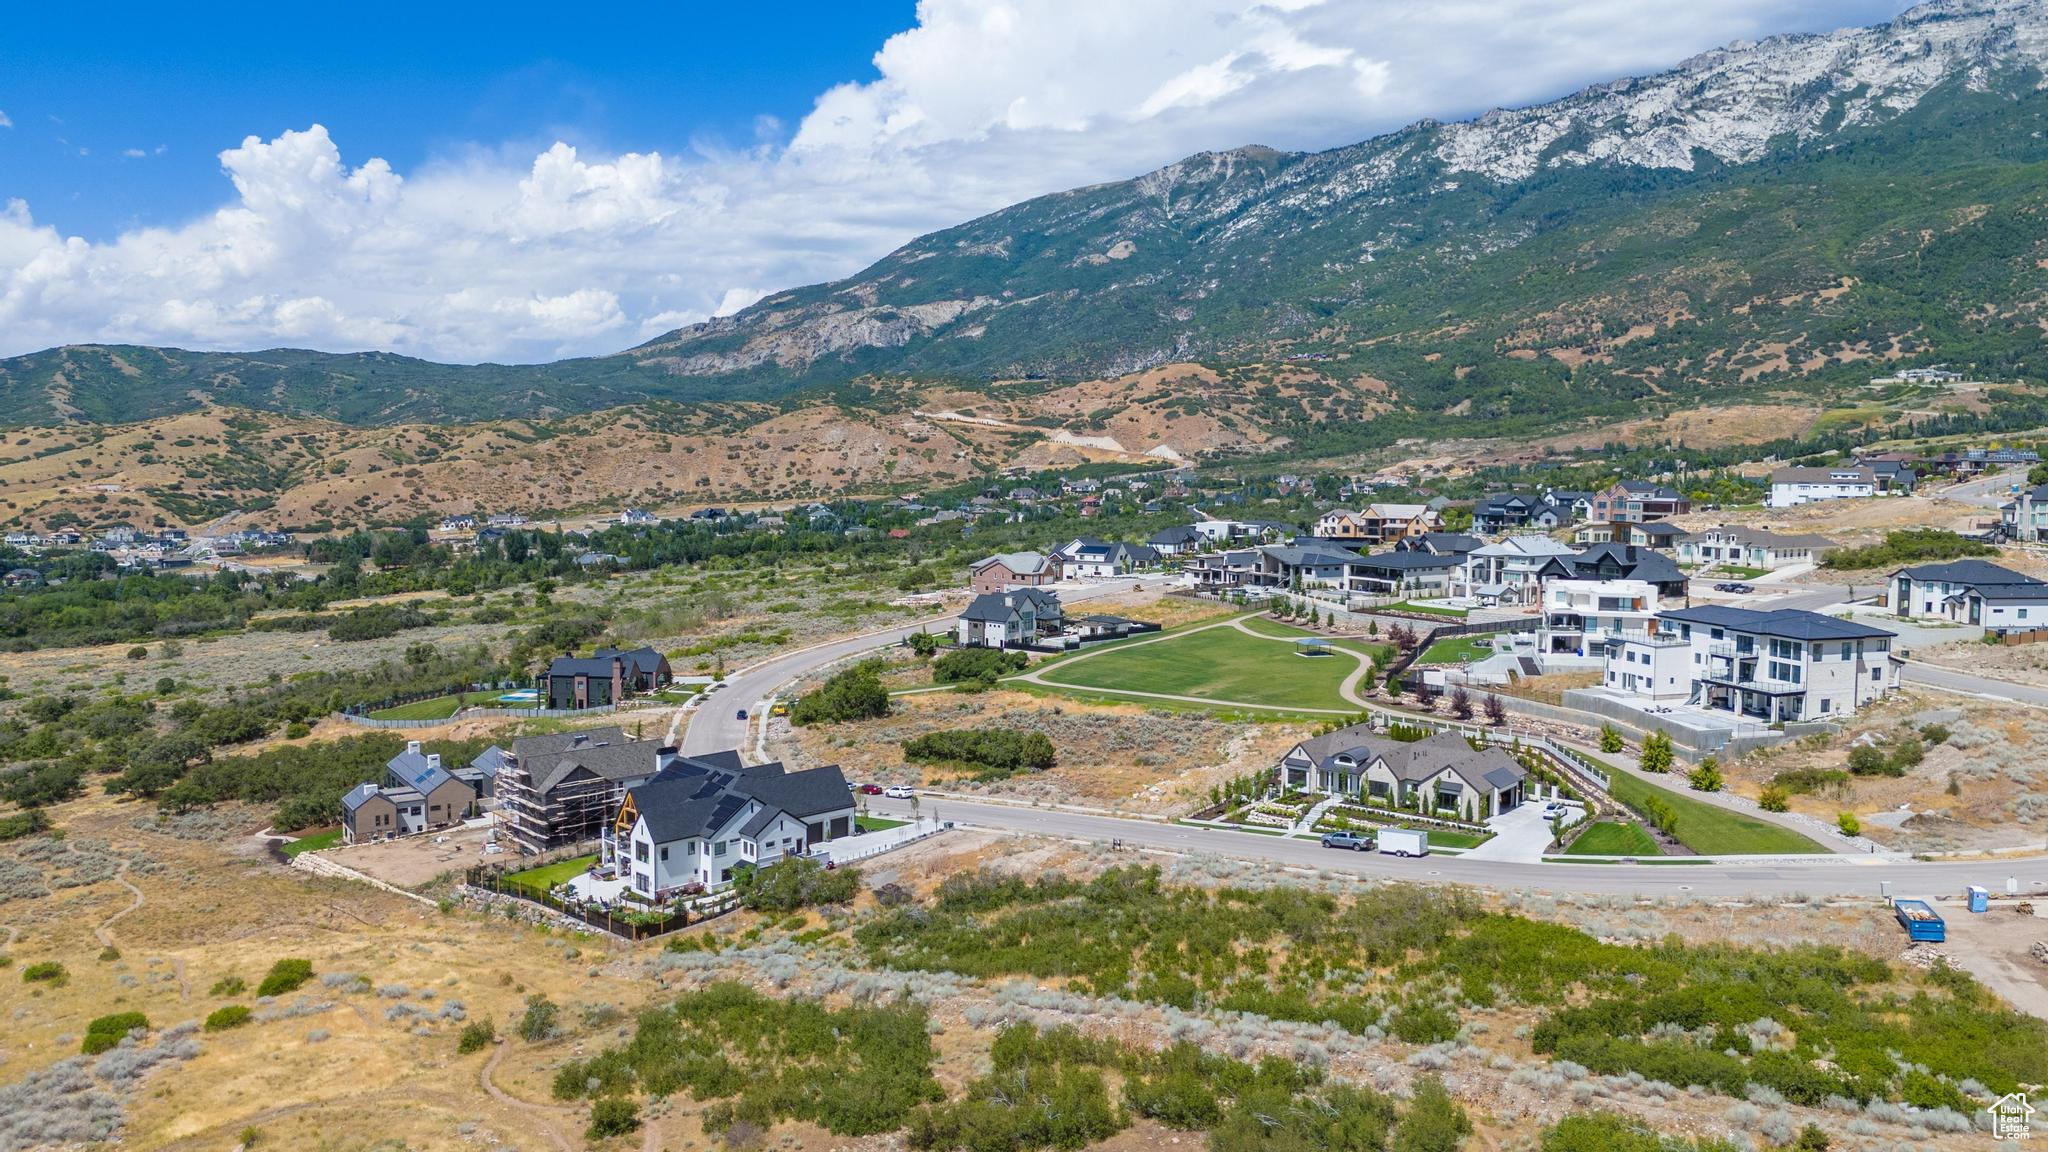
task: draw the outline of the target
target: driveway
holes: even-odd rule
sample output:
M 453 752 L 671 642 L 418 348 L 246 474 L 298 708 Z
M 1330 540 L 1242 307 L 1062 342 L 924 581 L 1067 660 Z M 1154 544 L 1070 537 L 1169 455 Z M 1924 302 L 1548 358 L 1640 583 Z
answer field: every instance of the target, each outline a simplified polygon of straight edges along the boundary
M 1488 819 L 1485 825 L 1495 833 L 1492 839 L 1462 854 L 1462 859 L 1475 859 L 1539 863 L 1552 839 L 1550 823 L 1543 813 L 1544 802 L 1530 800 L 1502 815 Z M 1566 810 L 1577 814 L 1572 822 L 1585 818 L 1581 807 Z

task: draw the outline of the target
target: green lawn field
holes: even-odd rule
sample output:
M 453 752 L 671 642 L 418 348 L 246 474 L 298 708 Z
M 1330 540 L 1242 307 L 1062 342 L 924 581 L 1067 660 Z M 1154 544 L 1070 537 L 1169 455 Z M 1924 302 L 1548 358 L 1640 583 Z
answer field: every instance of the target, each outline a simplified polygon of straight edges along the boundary
M 1656 841 L 1640 827 L 1634 824 L 1610 822 L 1597 822 L 1577 838 L 1568 849 L 1572 855 L 1652 856 L 1661 854 Z
M 1774 823 L 1695 800 L 1678 791 L 1660 787 L 1627 770 L 1611 765 L 1603 765 L 1610 777 L 1612 794 L 1619 800 L 1639 807 L 1644 799 L 1655 795 L 1678 813 L 1675 838 L 1700 855 L 1773 854 L 1799 854 L 1826 853 L 1826 848 L 1802 834 Z
M 857 817 L 857 824 L 860 831 L 864 833 L 871 833 L 904 826 L 909 821 L 876 816 L 862 815 Z
M 340 842 L 343 834 L 342 829 L 336 828 L 325 831 L 302 835 L 297 839 L 281 847 L 282 853 L 288 857 L 293 857 L 307 851 L 314 851 L 332 847 Z
M 391 708 L 369 713 L 369 718 L 381 720 L 427 720 L 446 719 L 453 716 L 462 705 L 462 699 L 454 694 L 411 702 Z
M 588 870 L 599 859 L 596 854 L 578 857 L 507 875 L 504 879 L 507 885 L 524 889 L 537 895 L 546 893 L 556 885 L 564 882 Z
M 1471 636 L 1455 636 L 1433 643 L 1418 659 L 1419 664 L 1455 664 L 1467 660 L 1478 661 L 1490 657 L 1493 653 L 1491 646 L 1482 646 Z
M 1250 637 L 1234 628 L 1223 626 L 1180 634 L 1159 642 L 1128 645 L 1050 667 L 1044 673 L 1045 682 L 1062 686 L 1186 696 L 1269 707 L 1344 710 L 1351 708 L 1336 689 L 1358 666 L 1350 655 L 1300 656 L 1285 640 Z M 1271 636 L 1306 634 L 1271 621 L 1262 621 L 1260 631 Z

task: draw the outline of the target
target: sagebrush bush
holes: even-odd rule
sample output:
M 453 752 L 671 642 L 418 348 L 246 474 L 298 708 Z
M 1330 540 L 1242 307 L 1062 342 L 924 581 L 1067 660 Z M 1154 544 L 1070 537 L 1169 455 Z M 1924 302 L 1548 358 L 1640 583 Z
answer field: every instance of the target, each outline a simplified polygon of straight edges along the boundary
M 89 1023 L 82 1045 L 82 1054 L 87 1055 L 96 1055 L 115 1048 L 133 1032 L 147 1030 L 149 1026 L 146 1016 L 141 1012 L 130 1011 L 100 1016 Z

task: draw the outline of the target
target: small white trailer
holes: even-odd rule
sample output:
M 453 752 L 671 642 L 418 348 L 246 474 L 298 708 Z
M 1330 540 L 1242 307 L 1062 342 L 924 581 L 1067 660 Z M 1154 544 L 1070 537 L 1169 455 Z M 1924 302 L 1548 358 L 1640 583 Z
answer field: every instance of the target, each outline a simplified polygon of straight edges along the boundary
M 1429 855 L 1427 832 L 1396 828 L 1384 828 L 1377 831 L 1378 849 L 1380 853 L 1406 857 L 1420 857 Z

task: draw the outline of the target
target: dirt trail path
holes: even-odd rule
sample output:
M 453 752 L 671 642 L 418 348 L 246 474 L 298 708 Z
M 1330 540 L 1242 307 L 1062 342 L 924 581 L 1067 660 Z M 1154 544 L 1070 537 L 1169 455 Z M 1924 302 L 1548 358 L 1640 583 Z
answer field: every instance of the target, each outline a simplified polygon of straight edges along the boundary
M 514 1097 L 497 1087 L 492 1078 L 492 1073 L 503 1058 L 508 1046 L 502 1041 L 495 1045 L 491 1056 L 480 1071 L 480 1084 L 487 1094 L 500 1103 L 526 1116 L 559 1152 L 571 1152 L 571 1146 L 549 1118 L 549 1110 Z
M 96 939 L 106 948 L 117 947 L 111 932 L 112 926 L 121 919 L 145 906 L 147 900 L 142 892 L 126 878 L 130 863 L 124 860 L 112 878 L 134 896 L 133 902 L 127 907 L 115 912 L 93 929 Z

